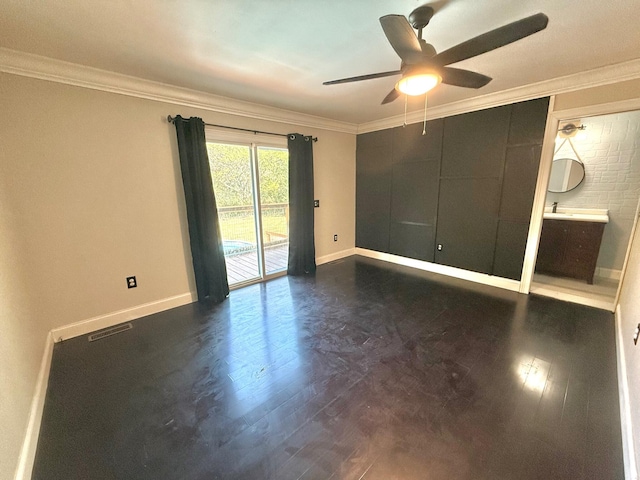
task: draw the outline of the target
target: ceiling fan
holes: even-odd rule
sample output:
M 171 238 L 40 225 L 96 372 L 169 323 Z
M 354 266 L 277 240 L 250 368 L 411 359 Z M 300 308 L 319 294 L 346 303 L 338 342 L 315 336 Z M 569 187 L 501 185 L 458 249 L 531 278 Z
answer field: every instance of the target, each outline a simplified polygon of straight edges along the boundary
M 413 10 L 408 19 L 401 15 L 385 15 L 380 18 L 380 23 L 389 42 L 401 59 L 400 70 L 389 71 L 357 76 L 324 82 L 323 85 L 339 84 L 392 76 L 401 75 L 401 79 L 396 84 L 394 89 L 383 99 L 382 104 L 390 103 L 402 93 L 409 95 L 422 95 L 441 83 L 468 88 L 481 88 L 490 82 L 493 78 L 472 71 L 449 67 L 449 65 L 483 54 L 531 35 L 546 28 L 549 19 L 542 12 L 508 24 L 473 38 L 439 53 L 421 37 L 423 28 L 429 24 L 435 10 L 426 4 Z M 413 29 L 418 31 L 417 36 Z

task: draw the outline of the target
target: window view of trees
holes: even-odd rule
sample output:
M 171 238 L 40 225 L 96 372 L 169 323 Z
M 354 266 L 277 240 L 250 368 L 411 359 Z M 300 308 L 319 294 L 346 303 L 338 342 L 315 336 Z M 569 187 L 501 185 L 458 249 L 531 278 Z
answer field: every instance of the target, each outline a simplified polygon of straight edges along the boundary
M 209 160 L 212 176 L 217 207 L 248 206 L 253 205 L 252 194 L 252 183 L 250 157 L 250 147 L 246 146 L 207 143 Z
M 215 143 L 207 143 L 210 166 L 223 237 L 229 252 L 242 251 L 242 248 L 231 249 L 231 245 L 241 245 L 243 241 L 253 245 L 257 244 L 253 206 L 251 163 L 251 148 L 247 146 Z M 288 240 L 288 150 L 280 148 L 257 147 L 263 238 L 266 246 L 279 244 Z
M 253 204 L 252 195 L 252 183 L 250 159 L 250 146 L 207 143 L 209 159 L 214 179 L 215 194 L 218 207 L 243 206 L 249 206 Z M 258 163 L 260 178 L 260 195 L 262 204 L 273 204 L 288 203 L 288 151 L 284 149 L 261 147 L 258 150 Z

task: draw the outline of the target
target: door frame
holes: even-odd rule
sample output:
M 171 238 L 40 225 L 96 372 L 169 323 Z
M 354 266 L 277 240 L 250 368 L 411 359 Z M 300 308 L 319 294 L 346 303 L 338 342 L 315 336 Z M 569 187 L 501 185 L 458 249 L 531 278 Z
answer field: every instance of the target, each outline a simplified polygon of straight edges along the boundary
M 640 109 L 640 98 L 612 102 L 554 111 L 555 96 L 551 96 L 550 100 L 546 126 L 544 135 L 541 158 L 533 203 L 530 226 L 527 241 L 519 290 L 520 293 L 529 294 L 537 258 L 537 254 L 542 226 L 546 197 L 550 176 L 558 127 L 561 121 L 569 119 L 621 113 Z M 638 217 L 637 212 L 627 249 L 616 298 L 612 307 L 614 311 L 618 302 L 627 267 L 627 260 L 631 249 L 633 238 L 637 224 Z

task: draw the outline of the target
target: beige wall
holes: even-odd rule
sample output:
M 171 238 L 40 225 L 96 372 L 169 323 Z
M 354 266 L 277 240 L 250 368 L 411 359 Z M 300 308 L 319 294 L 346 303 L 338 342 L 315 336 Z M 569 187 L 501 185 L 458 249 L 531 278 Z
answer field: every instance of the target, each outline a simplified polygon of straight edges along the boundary
M 174 127 L 165 121 L 167 114 L 196 115 L 210 122 L 285 133 L 293 131 L 320 137 L 314 148 L 316 198 L 321 199 L 321 208 L 316 210 L 316 257 L 355 247 L 355 135 L 233 116 L 0 73 L 3 114 L 0 120 L 0 315 L 2 327 L 0 338 L 0 423 L 3 427 L 0 454 L 0 478 L 12 477 L 26 426 L 28 413 L 47 332 L 53 328 L 195 290 Z M 136 275 L 139 287 L 127 290 L 125 276 Z M 340 241 L 333 243 L 333 234 L 338 233 Z
M 559 111 L 572 109 L 581 107 L 597 105 L 627 100 L 629 99 L 640 98 L 640 79 L 634 79 L 615 84 L 589 88 L 555 96 L 554 111 Z
M 29 408 L 33 394 L 40 361 L 42 357 L 45 344 L 45 333 L 35 320 L 29 305 L 38 303 L 33 292 L 29 292 L 27 279 L 22 266 L 25 260 L 23 252 L 17 215 L 13 214 L 6 193 L 7 177 L 0 173 L 0 362 L 0 423 L 2 430 L 0 437 L 0 478 L 7 479 L 12 478 L 27 424 Z M 0 162 L 5 162 L 5 155 L 0 147 Z M 2 136 L 0 138 L 0 145 L 4 145 Z

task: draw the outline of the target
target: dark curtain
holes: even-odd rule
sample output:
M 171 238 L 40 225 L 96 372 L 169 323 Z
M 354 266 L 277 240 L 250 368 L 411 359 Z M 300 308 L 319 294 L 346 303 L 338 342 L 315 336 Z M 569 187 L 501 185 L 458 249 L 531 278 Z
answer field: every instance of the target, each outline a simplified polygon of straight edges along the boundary
M 194 117 L 187 120 L 178 115 L 174 122 L 176 128 L 180 161 L 187 211 L 190 242 L 198 297 L 198 301 L 218 303 L 224 300 L 229 294 L 227 274 L 218 216 L 206 146 L 204 123 L 202 119 Z
M 289 134 L 288 139 L 289 161 L 289 203 L 290 207 L 289 230 L 289 240 L 288 275 L 300 275 L 316 271 L 314 236 L 314 195 L 312 138 L 297 134 Z

